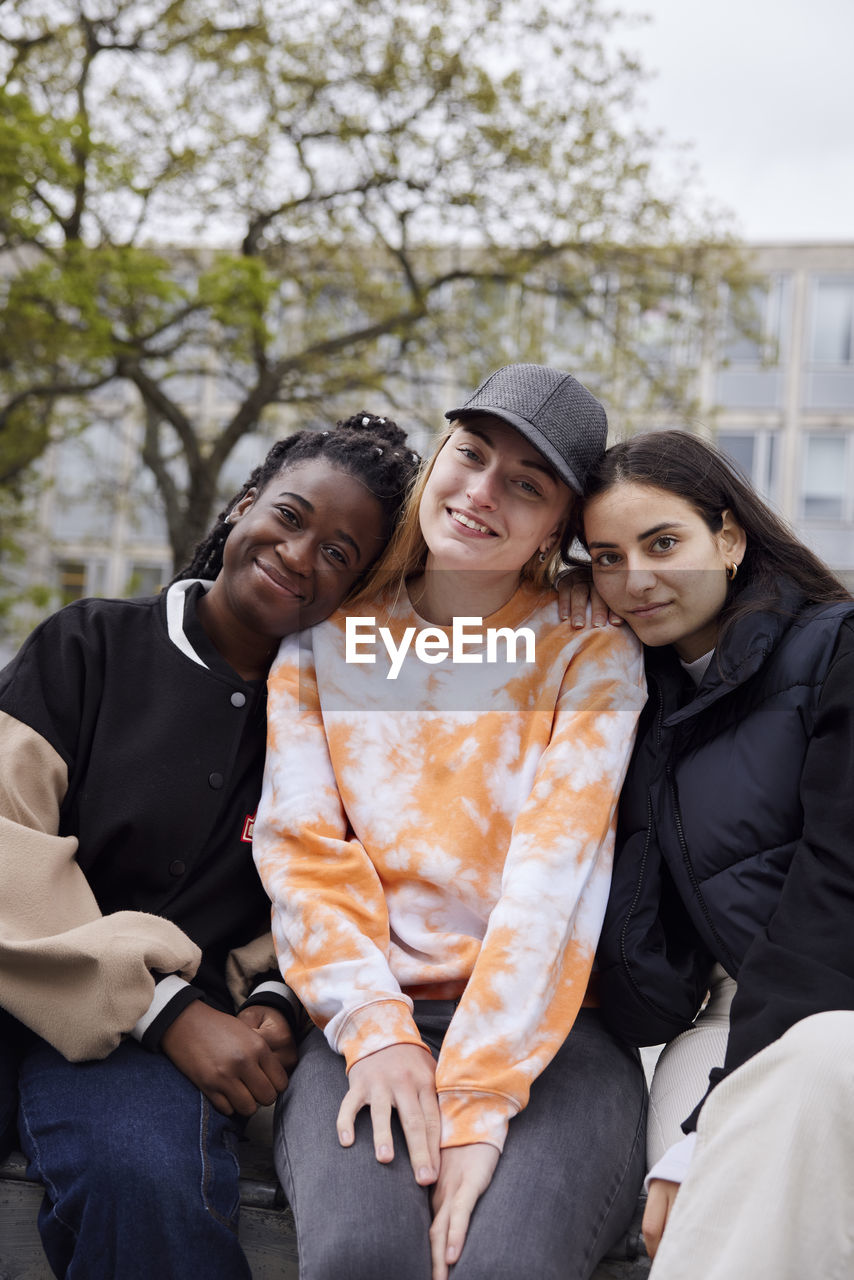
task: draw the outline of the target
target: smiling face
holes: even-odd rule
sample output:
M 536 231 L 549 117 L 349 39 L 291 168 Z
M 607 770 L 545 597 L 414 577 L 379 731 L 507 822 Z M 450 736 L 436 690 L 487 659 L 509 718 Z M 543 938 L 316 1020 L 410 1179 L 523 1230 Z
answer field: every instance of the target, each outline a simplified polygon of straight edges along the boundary
M 714 533 L 692 504 L 664 489 L 630 482 L 617 483 L 586 503 L 584 515 L 585 536 L 592 560 L 595 585 L 608 606 L 627 621 L 643 643 L 655 647 L 672 643 L 682 660 L 693 662 L 715 646 L 720 614 L 727 596 L 727 566 L 741 563 L 746 547 L 745 533 L 729 512 L 723 512 L 721 529 Z
M 312 459 L 281 469 L 260 492 L 250 492 L 231 512 L 233 527 L 224 545 L 222 571 L 200 605 L 200 619 L 211 637 L 230 662 L 230 646 L 250 648 L 255 644 L 269 656 L 271 642 L 325 619 L 336 609 L 385 545 L 385 521 L 381 504 L 364 483 L 322 459 Z
M 518 577 L 519 572 L 537 551 L 548 551 L 560 536 L 571 501 L 570 492 L 541 454 L 518 432 L 496 417 L 482 416 L 459 423 L 437 456 L 422 495 L 419 513 L 421 528 L 428 550 L 427 569 L 468 569 Z

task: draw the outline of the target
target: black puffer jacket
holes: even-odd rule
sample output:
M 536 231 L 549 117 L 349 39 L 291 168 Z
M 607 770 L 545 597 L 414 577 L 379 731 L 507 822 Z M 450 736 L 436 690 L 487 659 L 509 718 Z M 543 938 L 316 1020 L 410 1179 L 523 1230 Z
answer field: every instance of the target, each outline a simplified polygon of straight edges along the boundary
M 780 612 L 752 614 L 733 626 L 696 690 L 670 649 L 648 650 L 649 697 L 622 797 L 613 884 L 599 949 L 602 1012 L 616 1034 L 638 1045 L 667 1041 L 692 1022 L 703 996 L 714 959 L 739 980 L 726 1070 L 730 1070 L 812 1011 L 854 1007 L 854 625 L 854 602 L 805 608 L 794 589 L 785 591 Z

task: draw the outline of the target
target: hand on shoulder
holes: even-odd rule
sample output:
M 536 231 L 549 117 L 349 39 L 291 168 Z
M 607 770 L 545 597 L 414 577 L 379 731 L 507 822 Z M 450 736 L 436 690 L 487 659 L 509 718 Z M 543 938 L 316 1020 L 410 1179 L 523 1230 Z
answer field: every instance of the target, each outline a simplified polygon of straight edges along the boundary
M 573 628 L 580 629 L 586 624 L 588 605 L 590 606 L 592 626 L 603 627 L 610 623 L 615 626 L 621 626 L 624 620 L 608 608 L 593 583 L 589 570 L 581 566 L 567 569 L 558 579 L 556 584 L 560 617 L 564 620 L 569 620 Z

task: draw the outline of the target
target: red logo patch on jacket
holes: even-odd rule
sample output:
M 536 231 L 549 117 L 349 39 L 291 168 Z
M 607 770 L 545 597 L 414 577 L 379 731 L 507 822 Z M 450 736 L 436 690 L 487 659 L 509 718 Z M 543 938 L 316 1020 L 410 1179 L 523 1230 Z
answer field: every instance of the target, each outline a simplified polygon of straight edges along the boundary
M 248 843 L 252 843 L 253 832 L 256 813 L 246 815 L 243 826 L 242 833 L 240 838 L 242 842 Z

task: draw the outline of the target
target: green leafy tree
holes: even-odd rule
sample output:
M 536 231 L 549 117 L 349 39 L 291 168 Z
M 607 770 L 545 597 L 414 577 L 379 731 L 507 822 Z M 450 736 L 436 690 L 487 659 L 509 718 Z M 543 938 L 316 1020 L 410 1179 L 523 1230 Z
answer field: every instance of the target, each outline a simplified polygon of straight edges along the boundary
M 105 388 L 120 382 L 134 387 L 144 423 L 143 462 L 156 480 L 176 560 L 181 562 L 209 523 L 224 465 L 240 440 L 284 404 L 306 418 L 330 417 L 380 387 L 413 416 L 437 369 L 469 382 L 506 358 L 559 359 L 639 407 L 647 393 L 679 403 L 682 375 L 660 358 L 664 335 L 700 321 L 722 278 L 737 282 L 741 268 L 715 224 L 690 216 L 682 195 L 665 196 L 654 172 L 655 141 L 631 122 L 641 69 L 612 43 L 613 16 L 595 0 L 352 0 L 235 0 L 6 0 L 0 11 L 0 276 L 0 484 L 38 455 L 58 422 L 85 420 Z M 200 420 L 186 389 L 214 369 L 222 408 L 215 423 Z

